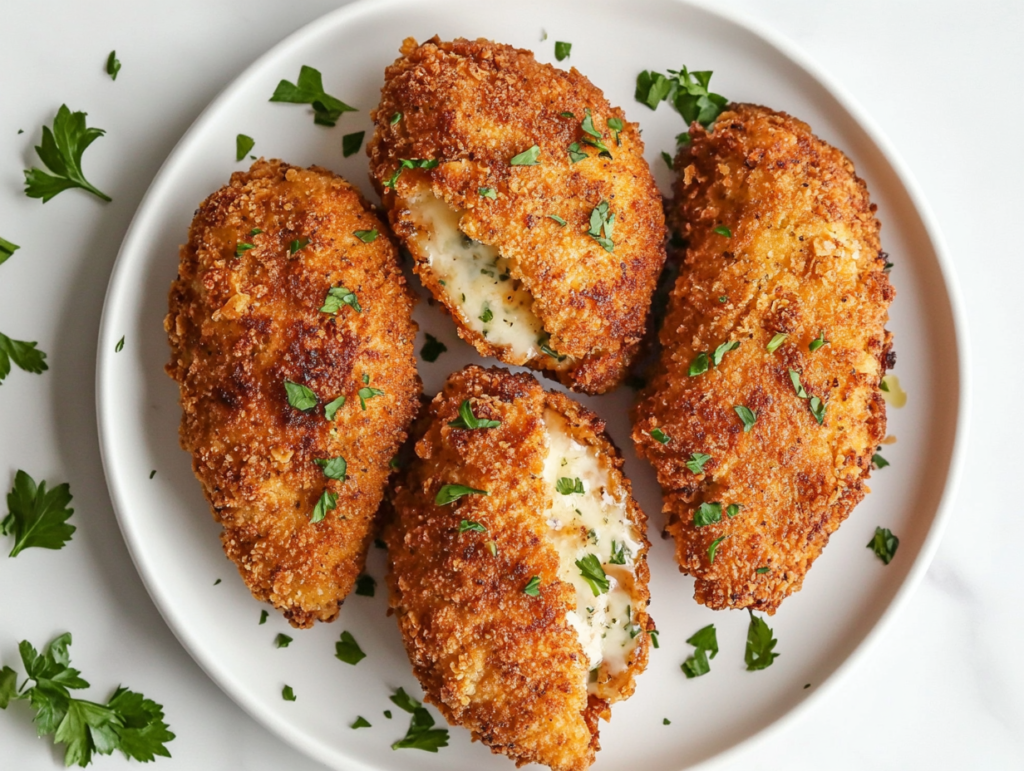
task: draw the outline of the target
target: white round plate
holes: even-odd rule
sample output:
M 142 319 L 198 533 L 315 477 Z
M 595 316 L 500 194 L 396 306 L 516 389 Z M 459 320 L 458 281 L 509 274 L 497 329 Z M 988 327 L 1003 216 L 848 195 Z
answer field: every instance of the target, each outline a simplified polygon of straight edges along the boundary
M 789 44 L 719 11 L 670 0 L 484 3 L 477 0 L 389 0 L 350 4 L 292 35 L 254 64 L 210 105 L 172 152 L 147 193 L 125 239 L 109 287 L 99 340 L 98 411 L 104 466 L 119 522 L 142 579 L 171 629 L 213 680 L 253 716 L 304 752 L 345 771 L 409 768 L 477 771 L 511 769 L 510 761 L 471 741 L 467 730 L 452 728 L 450 746 L 435 754 L 389 747 L 407 731 L 408 715 L 382 716 L 395 686 L 420 695 L 393 619 L 386 617 L 383 552 L 373 548 L 367 569 L 378 581 L 376 597 L 350 596 L 335 623 L 296 633 L 275 612 L 259 626 L 260 610 L 220 549 L 218 530 L 178 441 L 177 386 L 162 372 L 169 353 L 162 325 L 182 243 L 197 205 L 246 163 L 234 163 L 236 134 L 255 137 L 255 154 L 332 168 L 360 186 L 372 200 L 365 154 L 342 158 L 341 137 L 371 127 L 369 112 L 377 103 L 385 66 L 394 60 L 403 37 L 483 37 L 534 50 L 539 60 L 554 62 L 554 41 L 572 42 L 571 59 L 557 66 L 576 66 L 643 127 L 648 159 L 665 191 L 671 179 L 659 153 L 672 150 L 683 121 L 665 104 L 655 113 L 633 99 L 635 76 L 643 69 L 714 69 L 713 89 L 733 100 L 756 102 L 793 113 L 851 156 L 877 203 L 898 296 L 892 310 L 898 375 L 910 398 L 905 408 L 889 410 L 889 433 L 899 440 L 884 450 L 891 465 L 872 476 L 872 492 L 833 538 L 804 585 L 770 621 L 781 655 L 767 671 L 744 671 L 747 613 L 711 612 L 692 601 L 692 580 L 677 572 L 670 543 L 659 539 L 661 497 L 652 471 L 632 453 L 627 416 L 633 394 L 627 387 L 607 396 L 581 399 L 607 420 L 651 524 L 652 614 L 662 633 L 633 699 L 615 706 L 612 722 L 603 725 L 596 767 L 675 771 L 717 759 L 765 729 L 792 719 L 853 662 L 907 597 L 935 550 L 958 466 L 966 420 L 965 331 L 949 267 L 934 226 L 907 174 L 869 120 Z M 303 63 L 321 69 L 327 91 L 360 109 L 342 116 L 336 129 L 315 126 L 307 106 L 268 103 L 279 79 L 295 80 Z M 434 393 L 448 373 L 480 358 L 457 338 L 451 321 L 421 301 L 416 319 L 450 349 L 434 363 L 420 365 L 427 393 Z M 679 666 L 691 652 L 686 637 L 714 621 L 721 649 L 708 676 L 686 681 Z M 887 567 L 865 546 L 879 524 L 900 537 L 899 552 Z M 343 630 L 351 631 L 368 656 L 355 667 L 334 658 L 334 644 Z M 279 631 L 296 637 L 286 650 L 272 645 Z M 349 729 L 357 714 L 367 717 L 373 728 Z M 292 685 L 298 701 L 283 701 L 282 685 Z

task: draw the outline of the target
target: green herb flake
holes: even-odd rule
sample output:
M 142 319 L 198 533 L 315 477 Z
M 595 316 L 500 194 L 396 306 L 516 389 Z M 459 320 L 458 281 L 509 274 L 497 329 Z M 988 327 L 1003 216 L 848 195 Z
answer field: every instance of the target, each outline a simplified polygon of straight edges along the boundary
M 524 594 L 533 597 L 539 597 L 541 580 L 539 576 L 533 576 L 522 590 Z
M 546 335 L 538 340 L 538 344 L 542 352 L 560 362 L 566 359 L 566 355 L 562 355 L 549 346 L 549 337 Z
M 751 431 L 757 420 L 757 414 L 749 408 L 743 405 L 735 405 L 733 409 L 741 420 L 743 424 L 743 429 L 745 433 Z
M 774 353 L 783 343 L 788 337 L 788 333 L 779 332 L 775 334 L 769 342 L 766 347 L 767 352 Z
M 887 528 L 876 527 L 875 533 L 872 539 L 868 542 L 867 547 L 872 550 L 882 561 L 885 565 L 890 564 L 899 546 L 899 539 Z
M 653 110 L 663 101 L 667 99 L 673 88 L 673 83 L 663 74 L 651 71 L 643 71 L 637 76 L 635 92 L 635 99 Z
M 421 349 L 421 356 L 424 361 L 431 363 L 435 362 L 440 356 L 448 350 L 445 344 L 429 333 L 425 333 L 425 342 Z
M 715 367 L 719 366 L 725 354 L 736 349 L 740 346 L 740 341 L 734 340 L 723 343 L 716 348 L 712 355 L 712 362 Z
M 255 140 L 247 135 L 241 134 L 236 135 L 236 161 L 239 162 L 243 161 L 255 145 Z
M 325 488 L 310 514 L 309 521 L 314 524 L 321 522 L 329 511 L 336 509 L 338 495 L 326 489 Z
M 680 71 L 668 70 L 669 76 L 653 71 L 643 71 L 637 76 L 635 98 L 653 110 L 663 101 L 669 101 L 675 109 L 689 125 L 696 121 L 706 128 L 715 120 L 725 107 L 728 101 L 720 95 L 710 92 L 708 88 L 712 72 L 708 71 L 691 72 L 684 66 Z
M 383 712 L 384 716 L 388 719 L 392 719 L 392 714 L 391 710 L 384 710 Z
M 562 477 L 556 481 L 556 491 L 563 495 L 578 494 L 582 495 L 585 492 L 582 480 L 578 477 L 574 478 Z
M 369 230 L 358 230 L 353 233 L 358 239 L 365 243 L 372 243 L 377 239 L 378 235 L 377 229 L 371 229 Z
M 318 399 L 314 392 L 308 387 L 289 380 L 284 380 L 284 386 L 288 402 L 291 407 L 303 412 L 308 413 L 315 409 L 318 403 Z
M 689 132 L 682 132 L 676 136 L 676 141 L 677 147 L 686 146 L 690 145 L 692 143 L 692 139 Z
M 539 165 L 539 158 L 540 150 L 539 146 L 535 144 L 530 148 L 515 156 L 510 160 L 510 165 L 515 166 L 532 166 Z
M 294 702 L 297 698 L 292 687 L 289 685 L 285 685 L 282 690 L 282 697 L 284 701 Z
M 664 161 L 669 169 L 670 170 L 674 170 L 674 161 L 671 155 L 667 151 L 662 151 L 661 156 Z
M 688 373 L 689 377 L 697 376 L 706 373 L 709 368 L 709 362 L 707 353 L 701 351 L 691 362 L 688 369 Z
M 310 242 L 308 238 L 303 239 L 295 239 L 290 243 L 289 248 L 290 255 L 294 256 L 299 251 L 305 248 Z
M 365 718 L 361 716 L 357 716 L 356 720 L 350 725 L 350 728 L 355 729 L 363 728 L 372 726 Z
M 757 568 L 755 572 L 762 575 L 767 573 L 771 570 L 769 566 L 765 566 L 763 567 Z
M 808 399 L 808 394 L 801 382 L 801 376 L 799 372 L 789 368 L 788 373 L 796 394 L 800 399 Z
M 693 452 L 690 458 L 685 464 L 690 471 L 695 474 L 699 474 L 704 473 L 704 465 L 712 459 L 710 455 L 698 452 Z
M 611 546 L 611 555 L 609 559 L 609 564 L 623 565 L 627 564 L 627 558 L 632 556 L 631 550 L 627 549 L 624 542 L 620 543 L 612 539 Z
M 691 679 L 707 674 L 710 670 L 709 658 L 713 659 L 718 652 L 717 634 L 713 623 L 699 630 L 685 642 L 695 647 L 695 652 L 680 666 L 687 679 Z
M 650 431 L 650 436 L 662 445 L 667 445 L 671 441 L 671 437 L 664 432 L 661 428 L 655 428 Z
M 556 222 L 560 227 L 565 227 L 567 223 L 564 219 L 557 215 L 551 214 L 546 215 L 546 216 Z
M 494 314 L 490 307 L 489 302 L 485 301 L 483 305 L 482 313 L 479 317 L 479 320 L 486 324 L 493 320 Z
M 325 419 L 328 421 L 334 421 L 338 410 L 346 403 L 346 396 L 339 396 L 338 398 L 330 402 L 325 405 Z
M 479 532 L 481 533 L 486 532 L 487 528 L 478 522 L 470 520 L 462 519 L 459 526 L 459 533 L 463 534 L 467 532 Z
M 588 583 L 595 597 L 610 591 L 610 583 L 607 577 L 599 559 L 595 554 L 589 553 L 581 559 L 575 562 L 576 567 L 580 570 L 581 576 Z
M 246 252 L 255 248 L 254 244 L 246 242 L 241 242 L 236 245 L 234 254 L 235 258 L 239 258 L 243 256 Z
M 151 470 L 149 478 L 149 479 L 153 479 L 157 473 L 155 469 Z
M 741 508 L 741 505 L 733 503 L 734 504 L 729 504 L 726 508 L 726 515 L 730 518 L 737 516 Z
M 698 528 L 719 522 L 722 514 L 722 504 L 719 502 L 703 502 L 694 512 L 693 522 L 694 526 Z
M 269 613 L 267 610 L 263 609 L 260 615 L 259 625 L 264 625 L 268 619 Z
M 489 495 L 488 491 L 457 484 L 445 484 L 439 490 L 435 498 L 435 505 L 442 506 L 450 504 L 462 497 L 470 495 Z
M 294 84 L 286 80 L 281 80 L 269 101 L 312 105 L 314 112 L 314 124 L 333 127 L 343 113 L 357 110 L 325 92 L 323 86 L 321 73 L 314 68 L 303 65 L 296 83 Z
M 621 146 L 621 140 L 619 135 L 624 128 L 624 125 L 622 120 L 616 117 L 611 117 L 607 119 L 606 123 L 609 129 L 613 131 L 615 135 L 615 141 L 617 146 Z
M 376 582 L 374 578 L 368 574 L 362 574 L 356 578 L 355 594 L 359 596 L 374 597 L 375 595 Z
M 361 387 L 357 393 L 358 398 L 359 398 L 362 410 L 366 412 L 366 402 L 371 399 L 385 395 L 383 390 L 370 387 Z
M 728 238 L 732 238 L 732 231 L 727 227 L 723 226 L 719 226 L 714 228 L 713 232 L 717 234 Z
M 341 633 L 340 639 L 335 645 L 335 657 L 345 663 L 352 665 L 358 664 L 366 655 L 361 648 L 351 633 L 346 630 Z
M 590 227 L 587 234 L 593 238 L 609 253 L 613 252 L 614 246 L 612 239 L 615 214 L 609 212 L 609 205 L 608 201 L 602 201 L 592 211 L 590 217 Z
M 346 479 L 347 463 L 345 459 L 339 456 L 334 458 L 326 459 L 314 459 L 314 463 L 321 467 L 325 477 L 342 482 Z
M 663 721 L 663 725 L 670 725 L 671 723 L 671 722 L 668 718 L 664 718 Z
M 589 157 L 586 152 L 583 151 L 581 145 L 576 142 L 572 142 L 568 148 L 568 152 L 571 164 L 577 163 L 587 159 Z
M 35 167 L 25 170 L 25 194 L 31 198 L 40 198 L 44 204 L 63 191 L 74 188 L 81 188 L 108 202 L 113 200 L 87 181 L 81 169 L 81 160 L 85 150 L 98 138 L 105 134 L 105 130 L 86 127 L 86 112 L 70 112 L 67 106 L 62 104 L 54 118 L 52 130 L 45 125 L 42 130 L 42 144 L 34 148 L 44 165 L 51 173 L 47 173 Z
M 496 200 L 497 196 L 497 193 L 495 189 L 490 187 L 478 187 L 478 193 L 481 197 L 493 200 Z
M 11 372 L 11 361 L 24 371 L 34 374 L 39 374 L 47 370 L 48 366 L 45 362 L 46 354 L 36 348 L 38 343 L 15 340 L 0 333 L 0 385 Z
M 732 536 L 726 535 L 715 539 L 711 544 L 708 549 L 709 564 L 713 564 L 718 547 L 722 542 Z
M 659 630 L 649 630 L 648 633 L 653 647 L 656 649 L 660 648 L 659 634 Z
M 115 346 L 115 353 L 119 353 L 123 350 L 125 341 L 125 337 L 123 335 Z
M 501 420 L 481 419 L 475 417 L 470 400 L 466 399 L 460 404 L 459 411 L 459 418 L 448 423 L 451 427 L 469 430 L 486 429 L 495 428 L 501 425 Z
M 391 116 L 390 121 L 390 125 L 394 126 L 400 122 L 403 116 L 401 112 L 396 112 Z
M 293 638 L 283 633 L 279 633 L 276 637 L 274 641 L 274 646 L 277 648 L 286 648 L 293 642 Z
M 557 61 L 562 61 L 570 57 L 572 44 L 567 42 L 557 41 L 554 48 L 555 56 Z
M 215 580 L 213 585 L 215 586 L 219 585 L 222 581 L 223 580 L 219 578 Z
M 76 530 L 75 526 L 66 523 L 75 510 L 68 507 L 72 497 L 68 483 L 57 485 L 48 491 L 45 480 L 38 483 L 23 470 L 17 470 L 11 492 L 7 496 L 8 514 L 0 523 L 0 534 L 14 537 L 14 543 L 8 557 L 15 557 L 26 548 L 42 548 L 58 550 L 64 547 Z
M 875 453 L 872 457 L 872 463 L 876 469 L 880 469 L 889 466 L 890 464 L 881 454 Z
M 812 396 L 809 401 L 809 408 L 818 425 L 822 425 L 825 416 L 826 406 L 827 406 L 818 396 Z
M 362 313 L 362 309 L 354 292 L 342 286 L 337 286 L 329 289 L 325 297 L 323 306 L 318 311 L 331 315 L 336 315 L 344 305 L 347 305 L 358 313 Z
M 116 51 L 112 50 L 109 54 L 106 61 L 105 72 L 111 77 L 112 81 L 116 81 L 118 75 L 121 69 L 121 63 L 116 56 Z
M 401 709 L 412 714 L 409 727 L 404 738 L 395 742 L 391 746 L 393 750 L 404 749 L 417 749 L 436 753 L 439 748 L 448 746 L 449 738 L 449 733 L 447 729 L 436 729 L 434 719 L 421 703 L 406 694 L 400 687 L 391 698 L 392 702 Z
M 2 238 L 0 238 L 0 264 L 2 264 L 8 260 L 20 247 L 13 243 Z
M 762 670 L 769 667 L 780 654 L 772 652 L 778 642 L 773 636 L 773 632 L 764 620 L 750 612 L 750 619 L 745 654 L 746 671 Z
M 830 342 L 825 339 L 824 331 L 821 331 L 818 337 L 810 341 L 808 345 L 809 352 L 814 352 Z
M 343 157 L 347 158 L 359 152 L 360 151 L 365 134 L 364 130 L 344 135 L 342 139 L 342 145 Z

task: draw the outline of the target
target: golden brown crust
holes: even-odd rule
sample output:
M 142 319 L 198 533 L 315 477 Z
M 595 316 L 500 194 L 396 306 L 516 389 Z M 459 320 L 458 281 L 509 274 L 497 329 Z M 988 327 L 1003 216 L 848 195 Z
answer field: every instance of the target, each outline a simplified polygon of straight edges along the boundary
M 590 765 L 598 748 L 597 717 L 607 718 L 609 701 L 629 697 L 648 658 L 648 635 L 642 634 L 627 668 L 606 698 L 587 697 L 588 662 L 575 630 L 567 622 L 565 613 L 576 609 L 576 589 L 558 578 L 559 556 L 545 534 L 550 495 L 541 481 L 547 447 L 544 409 L 554 409 L 566 417 L 576 441 L 595 447 L 612 469 L 612 493 L 628 500 L 628 516 L 642 535 L 647 522 L 621 472 L 622 460 L 605 433 L 602 420 L 564 395 L 545 392 L 532 376 L 472 366 L 452 375 L 418 426 L 417 458 L 393 489 L 394 521 L 384 530 L 390 558 L 389 595 L 415 672 L 428 698 L 452 724 L 463 725 L 495 752 L 507 754 L 520 765 L 536 761 L 559 771 L 582 771 Z M 654 627 L 647 616 L 647 538 L 637 559 L 636 622 L 644 629 Z M 501 420 L 499 428 L 468 430 L 448 426 L 468 398 L 476 417 Z M 448 506 L 435 506 L 434 499 L 443 484 L 460 484 L 488 491 L 489 495 L 469 495 Z M 521 590 L 535 574 L 541 578 L 540 595 L 531 598 Z M 458 532 L 463 519 L 483 523 L 487 532 Z
M 638 125 L 627 121 L 621 108 L 612 108 L 601 91 L 573 68 L 567 72 L 536 62 L 531 52 L 483 40 L 443 42 L 435 38 L 421 45 L 408 38 L 402 48 L 402 56 L 387 69 L 381 102 L 374 114 L 376 132 L 368 147 L 372 176 L 395 230 L 417 258 L 416 272 L 457 321 L 460 335 L 486 356 L 547 371 L 575 390 L 598 394 L 615 387 L 624 377 L 642 338 L 651 295 L 664 259 L 664 221 L 661 198 L 645 160 Z M 512 264 L 511 273 L 534 298 L 534 312 L 541 320 L 555 350 L 572 358 L 571 366 L 554 373 L 558 362 L 543 354 L 527 362 L 517 360 L 508 349 L 497 348 L 463 322 L 458 304 L 449 301 L 413 240 L 418 228 L 408 208 L 408 200 L 427 186 L 437 196 L 464 213 L 460 228 L 473 239 L 496 247 Z M 592 210 L 606 200 L 615 216 L 612 254 L 588 234 Z M 598 158 L 598 150 L 584 144 L 581 123 L 588 108 L 614 159 Z M 393 188 L 383 186 L 397 170 L 400 159 L 438 159 L 439 165 L 432 170 L 404 169 Z M 510 159 L 534 145 L 540 146 L 539 166 L 510 166 Z M 579 142 L 589 159 L 571 165 L 567 147 Z M 624 122 L 617 145 L 606 122 L 610 117 Z M 496 190 L 494 201 L 478 194 L 482 186 Z M 561 228 L 548 214 L 562 217 L 568 224 Z M 402 119 L 392 125 L 391 117 L 400 111 Z
M 844 154 L 814 136 L 806 123 L 755 105 L 736 104 L 721 115 L 710 132 L 694 126 L 691 146 L 680 151 L 669 223 L 687 242 L 685 260 L 659 337 L 663 348 L 657 369 L 634 414 L 634 442 L 655 467 L 666 497 L 667 529 L 675 538 L 681 571 L 696 576 L 695 599 L 712 608 L 753 608 L 773 613 L 785 597 L 801 587 L 804 576 L 833 533 L 866 493 L 872 455 L 885 433 L 886 415 L 879 384 L 887 365 L 892 336 L 884 329 L 893 292 L 880 255 L 879 226 L 865 186 Z M 727 340 L 741 343 L 705 374 L 689 377 L 689 364 L 701 351 L 710 353 Z M 788 370 L 797 371 L 809 397 L 820 397 L 827 405 L 823 425 L 817 423 L 806 400 L 798 397 Z M 696 528 L 693 514 L 704 501 L 723 504 L 721 522 Z M 733 406 L 744 405 L 758 413 L 755 427 L 746 434 Z M 696 451 L 710 455 L 703 474 L 694 474 L 685 464 Z M 777 332 L 789 335 L 773 354 L 765 349 Z M 811 353 L 808 345 L 824 331 L 828 344 Z M 649 435 L 657 427 L 672 439 L 664 446 Z M 708 546 L 723 535 L 713 564 L 709 563 Z M 731 502 L 743 506 L 733 519 L 723 510 Z M 713 232 L 716 226 L 729 228 L 732 238 Z
M 166 371 L 179 383 L 182 409 L 181 445 L 193 455 L 193 468 L 223 530 L 221 542 L 255 597 L 275 604 L 296 628 L 334 619 L 362 568 L 392 458 L 416 412 L 421 386 L 412 352 L 416 327 L 411 318 L 413 298 L 405 284 L 386 230 L 355 188 L 331 172 L 315 167 L 307 170 L 261 159 L 203 202 L 192 223 L 188 243 L 181 247 L 178 279 L 172 285 L 166 326 L 173 354 Z M 340 284 L 356 292 L 362 313 L 344 305 L 337 317 L 318 312 L 329 288 Z M 310 387 L 322 403 L 308 415 L 289 405 L 283 383 L 287 379 Z M 340 456 L 348 461 L 348 478 L 343 482 L 327 479 L 313 460 Z M 308 518 L 324 489 L 337 493 L 337 508 L 315 525 Z M 356 395 L 365 377 L 385 395 L 368 400 L 364 412 Z M 323 404 L 343 395 L 348 399 L 332 423 L 325 420 Z M 376 229 L 382 235 L 365 245 L 353 232 Z M 290 243 L 307 239 L 309 243 L 291 256 Z M 251 243 L 256 247 L 235 257 L 238 243 Z

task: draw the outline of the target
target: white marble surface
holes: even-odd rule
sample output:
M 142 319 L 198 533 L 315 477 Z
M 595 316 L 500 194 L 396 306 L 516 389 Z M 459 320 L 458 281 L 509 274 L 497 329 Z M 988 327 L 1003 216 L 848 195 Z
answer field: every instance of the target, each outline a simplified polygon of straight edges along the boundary
M 202 108 L 258 55 L 295 29 L 340 4 L 329 0 L 238 0 L 169 2 L 5 0 L 0 6 L 4 42 L 0 74 L 0 234 L 24 247 L 0 272 L 0 330 L 19 339 L 36 339 L 49 355 L 50 371 L 39 377 L 14 372 L 0 390 L 0 478 L 5 488 L 15 469 L 71 484 L 78 533 L 61 553 L 30 549 L 16 560 L 0 559 L 0 661 L 16 659 L 16 640 L 44 641 L 65 628 L 75 633 L 74 662 L 101 689 L 121 681 L 163 701 L 178 736 L 160 769 L 319 769 L 317 765 L 271 736 L 222 694 L 175 641 L 140 584 L 114 519 L 100 466 L 93 405 L 96 334 L 108 275 L 134 208 L 167 153 Z M 1024 618 L 1017 599 L 1024 520 L 1014 487 L 1023 456 L 1015 439 L 1021 424 L 1016 385 L 1024 381 L 1019 328 L 1024 259 L 1018 240 L 1024 156 L 1018 149 L 1024 117 L 1023 5 L 1013 2 L 853 0 L 729 0 L 726 4 L 791 37 L 839 81 L 873 114 L 921 183 L 949 243 L 968 310 L 975 376 L 968 458 L 955 516 L 923 584 L 881 641 L 853 674 L 800 722 L 733 759 L 723 769 L 1024 769 Z M 62 101 L 90 112 L 90 122 L 110 131 L 87 155 L 90 177 L 116 200 L 110 205 L 68 193 L 44 206 L 21 195 L 21 169 L 35 161 L 30 141 Z M 51 745 L 35 738 L 28 710 L 19 705 L 0 715 L 0 768 L 34 771 L 63 765 Z M 115 85 L 102 73 L 103 57 L 114 47 L 125 65 Z M 124 759 L 99 758 L 95 768 L 122 768 Z

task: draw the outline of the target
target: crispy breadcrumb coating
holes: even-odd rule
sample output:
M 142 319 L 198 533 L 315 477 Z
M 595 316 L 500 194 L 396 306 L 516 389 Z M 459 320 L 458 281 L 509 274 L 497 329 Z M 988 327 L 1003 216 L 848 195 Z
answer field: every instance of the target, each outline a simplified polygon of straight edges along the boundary
M 166 327 L 173 353 L 166 372 L 179 383 L 182 411 L 180 444 L 193 455 L 193 468 L 222 528 L 221 543 L 255 597 L 273 603 L 296 628 L 334 619 L 363 566 L 391 461 L 417 410 L 421 387 L 412 350 L 417 327 L 410 318 L 414 299 L 407 288 L 386 229 L 354 187 L 324 168 L 303 169 L 262 159 L 200 204 L 186 244 L 181 247 L 178 279 L 172 284 Z M 355 293 L 361 312 L 344 303 L 336 316 L 320 311 L 330 287 L 343 286 Z M 312 388 L 320 403 L 306 413 L 289 405 L 285 380 Z M 342 457 L 348 462 L 345 481 L 329 479 L 314 460 Z M 317 524 L 309 520 L 324 491 L 337 495 L 336 506 Z M 330 423 L 325 417 L 325 405 L 343 395 L 347 400 Z M 369 244 L 354 235 L 355 230 L 377 230 L 380 235 Z M 359 389 L 366 386 L 383 392 L 360 405 Z
M 436 37 L 419 46 L 411 37 L 402 46 L 400 58 L 387 69 L 380 105 L 373 114 L 377 130 L 368 146 L 372 177 L 396 232 L 415 257 L 418 276 L 455 319 L 460 335 L 484 355 L 546 372 L 578 392 L 601 393 L 618 386 L 637 352 L 656 279 L 664 261 L 664 217 L 660 197 L 644 155 L 638 125 L 627 121 L 622 110 L 609 104 L 602 92 L 574 68 L 567 72 L 536 61 L 532 52 L 483 40 L 442 42 Z M 464 301 L 444 278 L 424 241 L 431 227 L 418 209 L 423 201 L 438 200 L 462 216 L 457 228 L 472 240 L 500 252 L 506 282 L 494 290 L 529 311 L 537 326 L 518 347 L 484 335 L 479 323 L 481 298 L 471 290 Z M 593 213 L 604 203 L 614 219 L 606 231 L 594 226 Z M 511 165 L 512 158 L 537 146 L 537 165 Z M 401 160 L 437 162 L 434 168 L 403 168 Z M 597 239 L 610 235 L 610 252 Z M 608 152 L 586 143 L 598 141 Z M 516 288 L 525 294 L 513 301 Z
M 691 143 L 675 159 L 677 174 L 668 223 L 686 242 L 685 260 L 660 334 L 661 360 L 635 411 L 633 437 L 639 452 L 653 463 L 664 491 L 668 533 L 675 537 L 680 570 L 696 577 L 695 599 L 712 608 L 750 608 L 773 613 L 787 595 L 797 590 L 831 535 L 865 495 L 873 451 L 885 435 L 886 413 L 879 385 L 887 367 L 893 364 L 887 309 L 895 294 L 885 271 L 877 218 L 865 185 L 843 153 L 814 136 L 806 123 L 755 105 L 734 104 L 707 131 L 694 124 Z M 735 406 L 748 407 L 757 421 L 747 432 Z M 686 466 L 696 452 L 710 455 L 701 473 Z M 713 353 L 730 340 L 739 344 L 715 366 Z M 691 375 L 691 366 L 702 352 L 708 356 L 707 372 Z M 716 519 L 713 503 L 721 504 L 720 519 L 698 527 L 694 520 Z M 773 353 L 766 349 L 778 334 L 786 335 Z M 712 564 L 708 551 L 713 541 L 722 537 Z M 814 414 L 819 399 L 824 411 L 820 426 Z M 741 506 L 731 517 L 728 504 Z
M 537 761 L 559 771 L 583 771 L 593 762 L 598 743 L 598 717 L 610 718 L 610 704 L 633 694 L 636 675 L 647 666 L 649 629 L 646 518 L 632 497 L 630 483 L 621 472 L 622 460 L 597 416 L 562 394 L 545 392 L 533 376 L 471 366 L 452 375 L 417 427 L 416 458 L 392 490 L 394 520 L 384 529 L 390 561 L 389 594 L 415 672 L 427 696 L 451 724 L 463 725 L 496 753 L 506 754 L 520 765 Z M 617 621 L 632 621 L 630 646 L 615 672 L 608 653 L 588 688 L 589 658 L 569 617 L 578 610 L 578 589 L 558 576 L 563 561 L 552 541 L 553 491 L 544 479 L 552 442 L 551 421 L 563 422 L 572 439 L 599 461 L 607 476 L 599 495 L 620 502 L 623 520 L 638 536 L 630 568 L 604 565 L 613 585 L 630 593 L 631 611 Z M 452 426 L 467 399 L 476 418 L 501 421 L 498 427 L 471 430 Z M 450 505 L 436 505 L 435 497 L 446 484 L 460 484 L 489 493 L 464 496 Z M 524 592 L 533 576 L 540 578 L 537 597 Z M 478 523 L 486 530 L 467 529 L 465 523 Z

